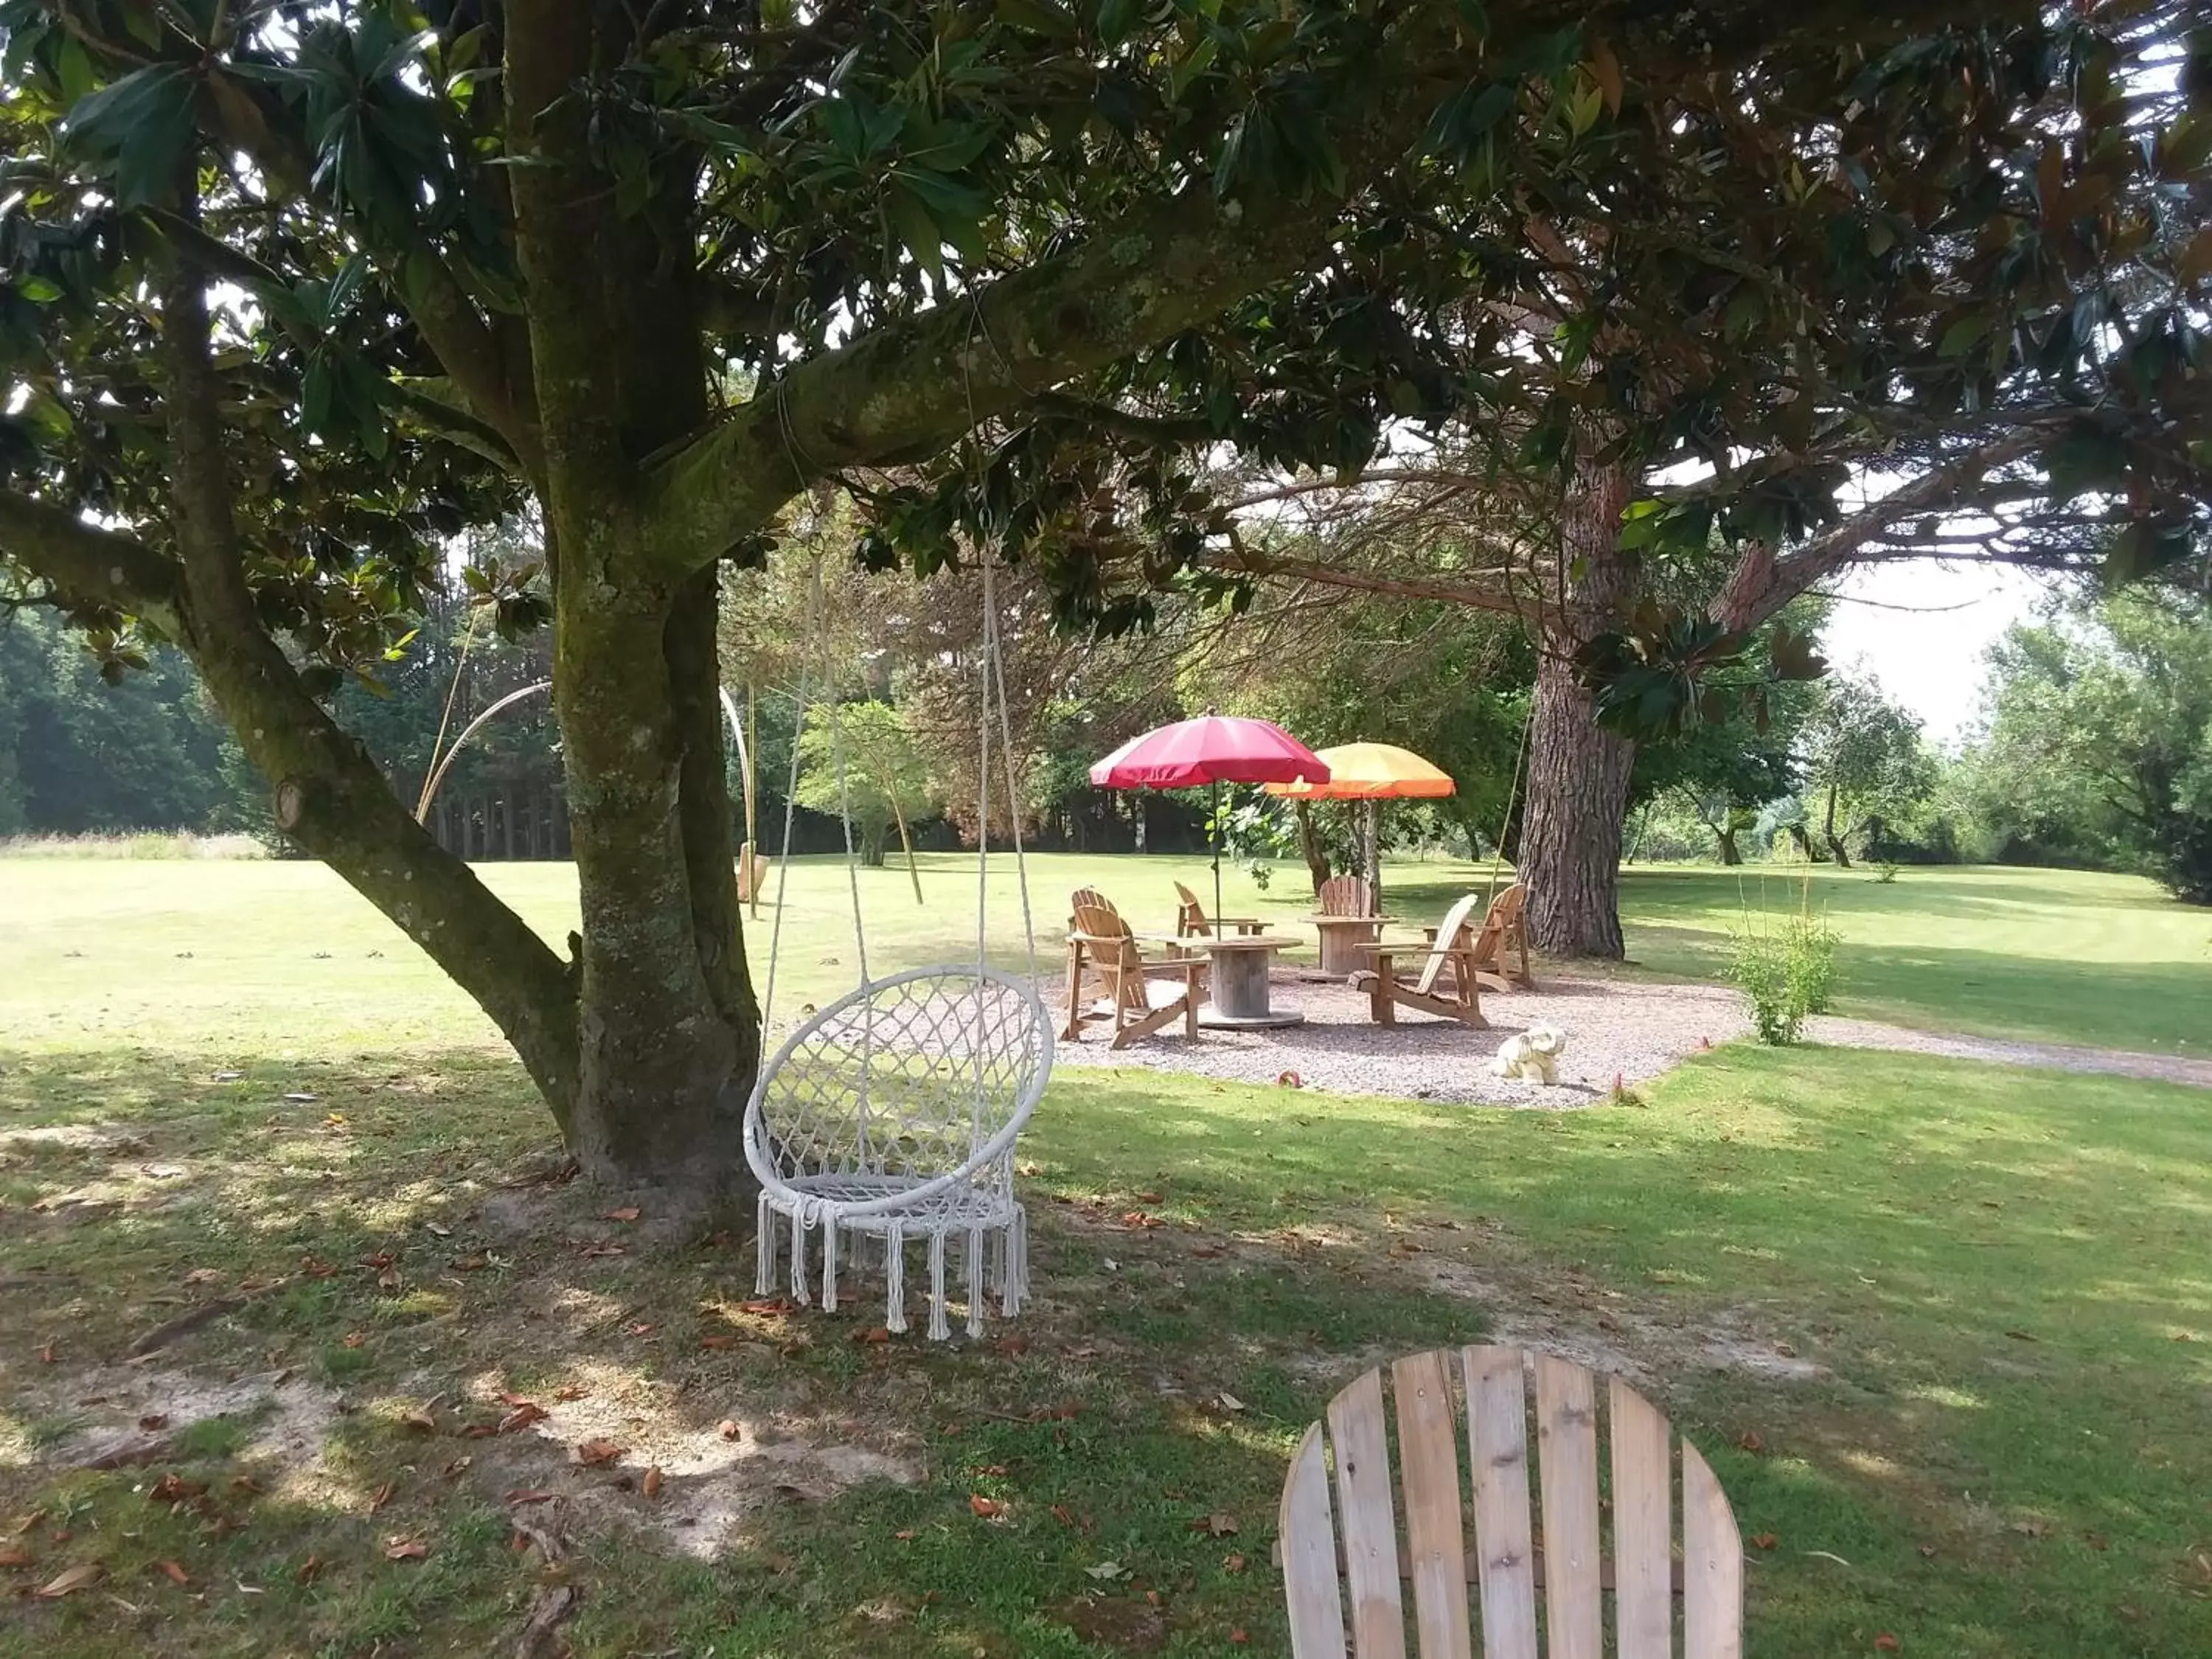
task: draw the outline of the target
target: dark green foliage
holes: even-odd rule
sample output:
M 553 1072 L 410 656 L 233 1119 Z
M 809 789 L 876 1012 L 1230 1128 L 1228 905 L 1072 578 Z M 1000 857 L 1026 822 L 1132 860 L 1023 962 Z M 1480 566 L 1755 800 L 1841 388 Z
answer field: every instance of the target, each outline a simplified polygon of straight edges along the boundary
M 166 648 L 150 652 L 134 672 L 110 684 L 79 637 L 48 615 L 27 608 L 0 618 L 0 836 L 165 829 L 207 830 L 238 828 L 244 806 L 225 760 L 233 747 L 186 665 Z
M 2081 601 L 2061 607 L 2043 624 L 2014 628 L 1992 653 L 1988 732 L 1966 760 L 1967 795 L 2008 855 L 2143 870 L 2191 903 L 2212 904 L 2212 617 L 2202 599 L 2160 600 L 2129 595 L 2096 605 Z

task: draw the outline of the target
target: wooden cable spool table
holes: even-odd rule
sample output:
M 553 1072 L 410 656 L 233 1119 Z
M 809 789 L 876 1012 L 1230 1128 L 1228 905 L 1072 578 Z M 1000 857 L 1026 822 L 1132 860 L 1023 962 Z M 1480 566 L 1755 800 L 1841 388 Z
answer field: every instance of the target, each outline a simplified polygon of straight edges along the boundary
M 1198 1014 L 1200 1025 L 1215 1029 L 1243 1030 L 1281 1028 L 1304 1024 L 1303 1012 L 1273 1008 L 1270 999 L 1270 969 L 1275 952 L 1303 947 L 1303 941 L 1281 936 L 1250 934 L 1159 939 L 1194 951 L 1205 951 L 1212 959 L 1208 979 L 1210 1000 Z

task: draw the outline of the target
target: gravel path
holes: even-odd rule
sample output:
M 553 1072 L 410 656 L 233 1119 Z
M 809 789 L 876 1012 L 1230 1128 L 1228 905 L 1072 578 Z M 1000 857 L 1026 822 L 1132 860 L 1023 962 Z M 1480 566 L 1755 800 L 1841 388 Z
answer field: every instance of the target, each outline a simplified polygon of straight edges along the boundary
M 1206 1031 L 1194 1046 L 1175 1026 L 1115 1053 L 1103 1020 L 1085 1024 L 1081 1043 L 1060 1042 L 1054 1065 L 1133 1066 L 1254 1083 L 1274 1083 L 1285 1071 L 1296 1072 L 1304 1085 L 1347 1093 L 1558 1109 L 1582 1106 L 1608 1094 L 1616 1074 L 1630 1085 L 1658 1074 L 1703 1046 L 1730 1041 L 1748 1029 L 1734 992 L 1720 987 L 1575 981 L 1546 975 L 1534 993 L 1483 993 L 1480 1004 L 1491 1029 L 1479 1030 L 1402 1008 L 1395 1029 L 1376 1027 L 1369 1018 L 1367 997 L 1337 984 L 1278 974 L 1272 995 L 1276 1006 L 1298 1008 L 1308 1016 L 1304 1025 L 1261 1032 Z M 1490 1061 L 1504 1039 L 1546 1022 L 1568 1034 L 1556 1086 L 1547 1088 L 1495 1076 Z
M 1272 994 L 1276 1006 L 1303 1010 L 1307 1024 L 1267 1032 L 1207 1031 L 1192 1046 L 1176 1025 L 1118 1052 L 1110 1050 L 1104 1021 L 1085 1023 L 1081 1042 L 1057 1044 L 1055 1066 L 1133 1066 L 1267 1085 L 1293 1071 L 1304 1085 L 1345 1093 L 1565 1110 L 1606 1097 L 1617 1075 L 1630 1086 L 1665 1072 L 1691 1053 L 1745 1036 L 1749 1028 L 1737 994 L 1725 987 L 1542 977 L 1534 993 L 1484 993 L 1480 1002 L 1491 1029 L 1477 1030 L 1404 1009 L 1395 1030 L 1371 1024 L 1366 997 L 1333 981 L 1278 973 Z M 2212 1087 L 2212 1060 L 1909 1030 L 1866 1020 L 1820 1016 L 1806 1023 L 1806 1037 L 1829 1045 L 1906 1052 Z M 1556 1086 L 1547 1088 L 1496 1077 L 1490 1064 L 1501 1042 L 1538 1024 L 1555 1024 L 1568 1035 Z
M 1932 1054 L 1949 1057 L 2068 1071 L 2121 1075 L 2148 1080 L 2212 1087 L 2212 1059 L 1983 1037 L 1914 1030 L 1853 1018 L 1817 1017 L 1807 1021 L 1804 1035 L 1814 1042 L 1839 1046 Z

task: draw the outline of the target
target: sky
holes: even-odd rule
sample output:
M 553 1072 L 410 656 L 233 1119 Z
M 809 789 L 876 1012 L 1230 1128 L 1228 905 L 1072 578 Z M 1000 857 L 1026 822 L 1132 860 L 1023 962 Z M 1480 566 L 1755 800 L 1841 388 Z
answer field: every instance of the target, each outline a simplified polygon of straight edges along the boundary
M 1823 650 L 1838 667 L 1861 666 L 1880 682 L 1893 700 L 1920 718 L 1928 738 L 1940 744 L 1951 743 L 1972 724 L 1978 710 L 1985 651 L 2011 623 L 2031 619 L 2046 588 L 2036 576 L 2000 567 L 1936 564 L 1916 561 L 1856 570 L 1838 590 L 1840 599 L 1824 632 Z

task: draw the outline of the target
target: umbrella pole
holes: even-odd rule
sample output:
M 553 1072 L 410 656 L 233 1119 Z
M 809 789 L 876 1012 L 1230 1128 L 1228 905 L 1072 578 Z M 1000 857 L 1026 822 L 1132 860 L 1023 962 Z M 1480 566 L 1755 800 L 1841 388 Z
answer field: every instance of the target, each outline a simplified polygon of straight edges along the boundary
M 1220 928 L 1223 909 L 1221 870 L 1221 824 L 1220 817 L 1221 786 L 1217 778 L 1212 783 L 1212 809 L 1210 823 L 1212 833 L 1212 873 L 1215 904 L 1212 924 L 1218 934 Z

